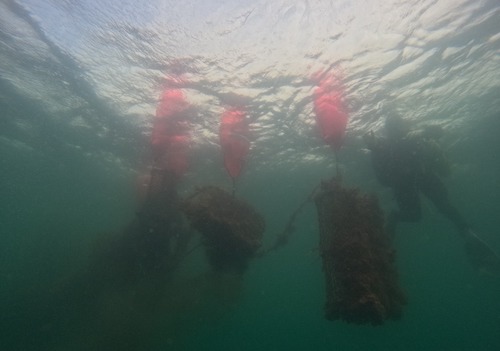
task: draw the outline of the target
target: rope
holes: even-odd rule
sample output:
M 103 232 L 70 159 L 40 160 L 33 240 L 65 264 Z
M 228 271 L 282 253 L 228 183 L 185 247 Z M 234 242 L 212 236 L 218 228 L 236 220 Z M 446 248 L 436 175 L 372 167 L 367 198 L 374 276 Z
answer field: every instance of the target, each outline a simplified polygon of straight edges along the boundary
M 317 185 L 312 191 L 299 205 L 291 215 L 286 223 L 284 230 L 277 236 L 275 241 L 269 248 L 258 254 L 258 257 L 261 257 L 286 245 L 295 229 L 295 222 L 297 218 L 302 212 L 304 208 L 309 202 L 313 200 L 317 192 L 319 185 Z

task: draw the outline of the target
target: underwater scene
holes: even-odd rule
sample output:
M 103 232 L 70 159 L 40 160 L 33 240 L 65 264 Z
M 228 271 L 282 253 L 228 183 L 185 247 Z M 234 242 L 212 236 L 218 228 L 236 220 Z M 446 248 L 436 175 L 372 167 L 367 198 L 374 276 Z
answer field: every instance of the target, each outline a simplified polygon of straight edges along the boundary
M 0 351 L 201 350 L 500 350 L 500 2 L 496 0 L 275 0 L 134 1 L 130 0 L 0 0 Z

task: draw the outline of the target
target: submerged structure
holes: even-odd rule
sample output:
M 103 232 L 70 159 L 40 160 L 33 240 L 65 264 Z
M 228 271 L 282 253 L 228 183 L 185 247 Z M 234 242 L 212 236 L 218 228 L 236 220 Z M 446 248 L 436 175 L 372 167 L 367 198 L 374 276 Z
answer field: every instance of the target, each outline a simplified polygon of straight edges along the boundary
M 192 226 L 202 234 L 204 244 L 209 261 L 213 269 L 217 271 L 241 273 L 245 271 L 248 262 L 260 247 L 265 226 L 264 220 L 250 205 L 227 192 L 215 186 L 206 186 L 199 189 L 185 201 L 184 211 Z
M 391 246 L 391 241 L 384 229 L 383 213 L 378 204 L 376 197 L 362 194 L 358 189 L 342 187 L 338 180 L 322 182 L 321 188 L 315 198 L 319 223 L 320 237 L 320 245 L 326 289 L 325 317 L 329 320 L 342 320 L 353 323 L 378 325 L 389 319 L 400 319 L 402 307 L 406 302 L 405 296 L 400 288 L 395 263 L 395 251 Z

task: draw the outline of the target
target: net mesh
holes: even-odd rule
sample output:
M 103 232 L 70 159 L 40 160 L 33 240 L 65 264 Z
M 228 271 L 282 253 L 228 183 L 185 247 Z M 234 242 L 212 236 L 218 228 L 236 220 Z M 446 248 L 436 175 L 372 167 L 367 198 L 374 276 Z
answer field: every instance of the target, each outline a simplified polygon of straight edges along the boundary
M 399 286 L 395 262 L 395 251 L 391 246 L 391 242 L 384 229 L 383 213 L 378 204 L 376 197 L 362 194 L 358 189 L 344 188 L 335 180 L 322 183 L 321 188 L 315 198 L 320 230 L 320 249 L 326 286 L 325 316 L 329 320 L 341 319 L 348 322 L 378 325 L 389 319 L 400 319 L 402 307 L 406 302 L 405 297 Z

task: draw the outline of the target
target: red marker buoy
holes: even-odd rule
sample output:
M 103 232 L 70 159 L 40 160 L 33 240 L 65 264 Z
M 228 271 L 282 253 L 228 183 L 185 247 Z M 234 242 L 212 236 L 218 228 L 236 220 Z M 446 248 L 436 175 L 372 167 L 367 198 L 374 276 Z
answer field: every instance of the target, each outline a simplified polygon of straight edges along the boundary
M 348 120 L 348 110 L 344 100 L 344 92 L 340 84 L 335 77 L 329 76 L 320 80 L 318 86 L 314 92 L 314 109 L 316 120 L 320 130 L 321 136 L 324 142 L 332 147 L 335 153 L 337 159 L 337 153 L 343 144 Z M 338 174 L 338 163 L 337 161 L 337 176 Z
M 242 170 L 250 147 L 250 143 L 248 137 L 249 130 L 248 123 L 246 119 L 246 114 L 242 108 L 233 107 L 227 110 L 222 114 L 219 135 L 224 161 L 224 165 L 226 170 L 232 179 L 234 184 L 236 178 L 240 176 Z
M 339 85 L 334 78 L 330 77 L 320 81 L 319 86 L 315 89 L 314 96 L 314 111 L 316 116 L 316 120 L 321 132 L 321 136 L 328 145 L 332 146 L 335 151 L 339 150 L 343 144 L 348 118 L 348 113 L 347 108 L 343 102 L 344 94 Z
M 188 111 L 189 105 L 182 90 L 178 89 L 166 89 L 162 94 L 158 105 L 153 123 L 153 129 L 151 139 L 151 143 L 153 151 L 155 166 L 162 169 L 172 171 L 177 177 L 181 177 L 186 171 L 188 167 L 188 154 L 190 138 L 189 130 L 190 128 L 187 110 Z

